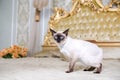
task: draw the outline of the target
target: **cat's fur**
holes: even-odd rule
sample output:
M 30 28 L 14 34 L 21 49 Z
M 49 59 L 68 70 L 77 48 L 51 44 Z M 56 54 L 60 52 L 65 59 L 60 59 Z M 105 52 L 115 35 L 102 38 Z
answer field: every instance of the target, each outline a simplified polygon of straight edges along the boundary
M 52 29 L 50 29 L 51 32 L 53 37 L 56 42 L 56 43 L 59 48 L 61 53 L 62 53 L 66 56 L 69 57 L 70 61 L 69 66 L 69 70 L 65 72 L 68 73 L 69 73 L 73 71 L 75 63 L 79 60 L 80 61 L 85 65 L 87 66 L 85 67 L 91 67 L 87 69 L 84 69 L 84 71 L 93 71 L 95 69 L 97 70 L 93 73 L 100 73 L 102 69 L 102 65 L 103 53 L 101 48 L 100 48 L 95 44 L 82 40 L 74 39 L 70 37 L 68 37 L 68 33 L 69 29 L 66 30 L 62 32 L 57 32 Z

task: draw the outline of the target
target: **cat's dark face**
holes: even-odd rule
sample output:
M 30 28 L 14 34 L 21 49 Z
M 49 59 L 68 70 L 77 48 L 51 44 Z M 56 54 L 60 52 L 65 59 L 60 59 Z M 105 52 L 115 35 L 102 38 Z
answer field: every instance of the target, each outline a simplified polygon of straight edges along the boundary
M 51 29 L 50 30 L 54 39 L 57 43 L 61 43 L 64 42 L 68 34 L 69 29 L 66 30 L 62 32 L 57 32 Z

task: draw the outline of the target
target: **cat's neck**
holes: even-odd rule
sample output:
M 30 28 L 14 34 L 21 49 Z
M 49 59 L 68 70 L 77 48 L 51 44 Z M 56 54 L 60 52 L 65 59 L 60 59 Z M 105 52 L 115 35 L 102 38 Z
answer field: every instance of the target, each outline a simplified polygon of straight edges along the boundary
M 60 43 L 58 43 L 58 46 L 61 50 L 65 45 L 65 43 L 66 45 L 68 41 L 69 42 L 70 37 L 67 37 L 64 42 Z

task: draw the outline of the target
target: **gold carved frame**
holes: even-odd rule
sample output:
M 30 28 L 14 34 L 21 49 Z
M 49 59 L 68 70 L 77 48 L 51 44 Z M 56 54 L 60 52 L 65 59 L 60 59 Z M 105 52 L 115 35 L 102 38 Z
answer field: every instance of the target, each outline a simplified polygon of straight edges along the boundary
M 109 4 L 105 6 L 103 5 L 101 0 L 72 0 L 73 6 L 72 4 L 72 8 L 70 12 L 68 12 L 65 10 L 61 8 L 55 7 L 55 12 L 51 17 L 49 23 L 50 28 L 53 28 L 55 30 L 65 30 L 66 28 L 70 28 L 70 30 L 69 35 L 74 38 L 86 40 L 90 41 L 97 44 L 97 45 L 102 46 L 110 46 L 108 47 L 115 46 L 120 46 L 120 0 L 111 0 Z M 56 46 L 52 38 L 49 29 L 48 32 L 46 36 L 45 35 L 44 45 L 42 46 Z M 114 8 L 112 7 L 115 6 Z

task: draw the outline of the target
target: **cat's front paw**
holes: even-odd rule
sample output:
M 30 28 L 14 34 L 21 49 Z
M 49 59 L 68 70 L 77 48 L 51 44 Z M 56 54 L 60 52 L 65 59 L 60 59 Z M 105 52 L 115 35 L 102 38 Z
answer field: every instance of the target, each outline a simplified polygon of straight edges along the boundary
M 69 73 L 73 72 L 73 70 L 72 70 L 68 70 L 64 72 Z
M 65 71 L 66 73 L 70 73 L 72 71 L 67 70 L 69 71 Z

